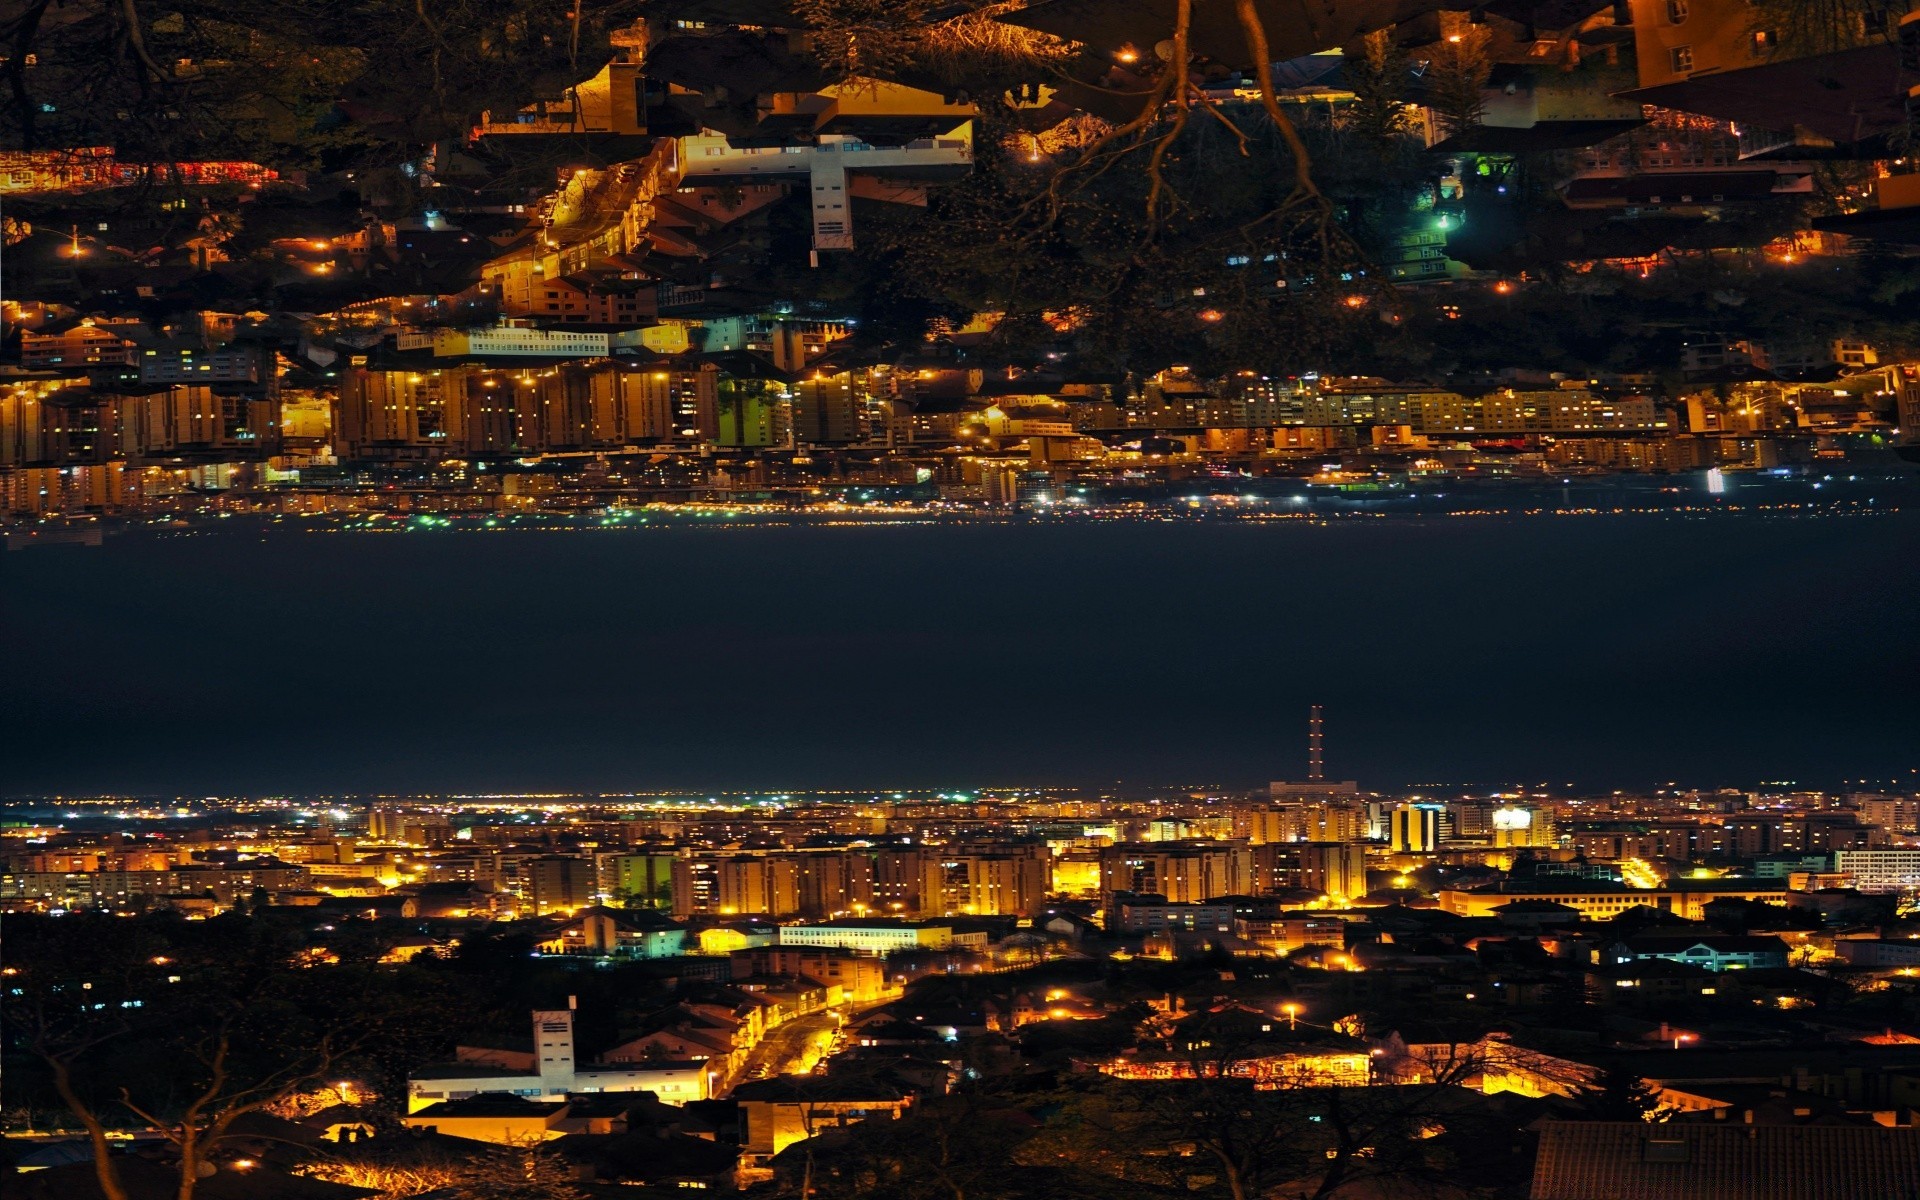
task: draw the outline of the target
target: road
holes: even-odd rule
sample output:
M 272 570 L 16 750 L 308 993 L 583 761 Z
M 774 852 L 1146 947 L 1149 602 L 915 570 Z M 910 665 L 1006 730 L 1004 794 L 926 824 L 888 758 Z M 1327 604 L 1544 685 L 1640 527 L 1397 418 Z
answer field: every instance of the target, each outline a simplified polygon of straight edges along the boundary
M 801 1016 L 788 1021 L 771 1030 L 752 1051 L 734 1083 L 738 1083 L 783 1074 L 808 1072 L 826 1053 L 839 1026 L 839 1016 L 830 1010 Z

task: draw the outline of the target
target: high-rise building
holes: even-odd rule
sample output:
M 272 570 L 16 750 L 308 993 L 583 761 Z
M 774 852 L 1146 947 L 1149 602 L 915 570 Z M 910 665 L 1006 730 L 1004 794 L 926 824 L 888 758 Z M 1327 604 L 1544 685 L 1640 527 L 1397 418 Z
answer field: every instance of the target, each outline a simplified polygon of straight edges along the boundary
M 864 373 L 844 372 L 831 375 L 818 372 L 794 385 L 792 415 L 794 437 L 804 443 L 846 444 L 865 440 L 867 433 L 865 414 Z
M 594 864 L 589 859 L 560 855 L 543 855 L 522 864 L 522 893 L 531 911 L 540 914 L 571 912 L 593 903 L 595 882 Z
M 1345 903 L 1364 897 L 1368 890 L 1366 867 L 1367 846 L 1356 844 L 1310 843 L 1299 848 L 1301 871 L 1301 886 L 1322 892 L 1335 903 Z
M 1434 807 L 1414 804 L 1395 806 L 1390 815 L 1389 845 L 1395 853 L 1429 853 L 1438 850 L 1440 841 L 1440 811 Z
M 1117 892 L 1162 896 L 1171 903 L 1189 903 L 1220 896 L 1250 894 L 1257 888 L 1252 847 L 1236 843 L 1145 843 L 1109 846 L 1101 850 L 1101 891 L 1106 898 Z
M 1006 844 L 881 850 L 873 861 L 872 891 L 874 911 L 888 916 L 931 917 L 958 915 L 1031 915 L 1045 901 L 1052 883 L 1052 853 L 1045 844 Z
M 1493 845 L 1497 847 L 1542 847 L 1555 845 L 1557 840 L 1555 823 L 1552 812 L 1525 806 L 1507 806 L 1492 810 L 1488 817 Z
M 393 842 L 402 840 L 404 836 L 405 824 L 408 814 L 400 810 L 388 807 L 376 807 L 369 810 L 367 820 L 367 831 L 370 838 L 378 842 Z
M 1358 804 L 1329 800 L 1307 800 L 1276 805 L 1270 810 L 1271 818 L 1263 817 L 1258 824 L 1262 833 L 1278 833 L 1275 837 L 1249 838 L 1257 844 L 1261 841 L 1300 842 L 1353 842 L 1365 840 L 1369 835 L 1367 810 Z
M 724 914 L 762 914 L 776 918 L 800 913 L 802 906 L 797 863 L 782 857 L 737 856 L 720 860 L 718 876 L 719 911 Z
M 793 855 L 745 854 L 702 854 L 674 859 L 671 865 L 672 913 L 679 918 L 702 915 L 781 917 L 795 916 L 803 912 L 802 878 L 810 874 Z M 809 879 L 809 892 L 818 897 L 817 880 Z
M 974 915 L 1031 915 L 1045 902 L 1051 879 L 1051 856 L 1045 846 L 1038 846 L 1002 853 L 970 853 L 942 862 L 947 881 L 943 899 L 944 915 L 955 913 Z
M 1920 828 L 1920 799 L 1894 796 L 1869 796 L 1859 798 L 1856 802 L 1862 821 L 1867 824 L 1880 827 L 1890 832 L 1912 832 Z
M 666 853 L 632 853 L 614 852 L 597 855 L 599 891 L 609 897 L 611 902 L 625 906 L 661 909 L 672 909 L 672 867 L 674 855 Z
M 787 857 L 795 872 L 799 913 L 807 916 L 830 917 L 841 913 L 871 911 L 874 901 L 874 861 L 865 854 L 839 850 L 802 852 Z

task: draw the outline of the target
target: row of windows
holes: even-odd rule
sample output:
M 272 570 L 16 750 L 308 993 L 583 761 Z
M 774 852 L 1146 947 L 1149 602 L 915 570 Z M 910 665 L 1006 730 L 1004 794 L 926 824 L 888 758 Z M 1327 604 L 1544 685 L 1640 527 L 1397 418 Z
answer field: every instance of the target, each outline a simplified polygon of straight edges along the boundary
M 1775 31 L 1761 30 L 1751 34 L 1749 45 L 1750 56 L 1757 59 L 1765 57 L 1777 47 L 1777 35 Z M 1688 73 L 1694 70 L 1695 61 L 1693 48 L 1690 44 L 1672 47 L 1669 52 L 1671 70 L 1676 73 Z

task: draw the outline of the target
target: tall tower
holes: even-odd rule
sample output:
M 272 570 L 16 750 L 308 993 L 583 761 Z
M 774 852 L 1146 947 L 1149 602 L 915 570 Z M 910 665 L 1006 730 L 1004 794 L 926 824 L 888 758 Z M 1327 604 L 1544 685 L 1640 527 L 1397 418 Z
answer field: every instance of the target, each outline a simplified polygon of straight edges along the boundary
M 574 1026 L 575 998 L 570 995 L 568 1008 L 563 1010 L 535 1010 L 533 1014 L 536 1066 L 543 1088 L 548 1095 L 564 1095 L 573 1090 L 575 1075 Z
M 1308 782 L 1317 782 L 1324 781 L 1323 758 L 1323 713 L 1321 705 L 1311 705 L 1310 716 L 1309 749 L 1309 765 Z

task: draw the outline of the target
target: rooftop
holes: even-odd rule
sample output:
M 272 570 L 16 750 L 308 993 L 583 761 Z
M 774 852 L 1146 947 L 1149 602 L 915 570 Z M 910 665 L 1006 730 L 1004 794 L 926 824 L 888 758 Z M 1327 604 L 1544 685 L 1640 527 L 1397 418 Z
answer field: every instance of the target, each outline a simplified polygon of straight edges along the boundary
M 1911 1127 L 1714 1125 L 1551 1121 L 1544 1124 L 1530 1195 L 1531 1200 L 1810 1200 L 1883 1200 L 1920 1194 L 1920 1130 Z

